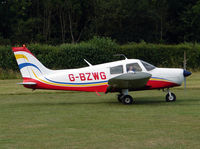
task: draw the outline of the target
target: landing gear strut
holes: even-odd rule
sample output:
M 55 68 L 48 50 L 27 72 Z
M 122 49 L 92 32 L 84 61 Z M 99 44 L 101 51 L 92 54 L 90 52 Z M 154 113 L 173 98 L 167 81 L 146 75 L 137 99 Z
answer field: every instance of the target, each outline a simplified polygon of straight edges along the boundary
M 118 96 L 118 101 L 124 104 L 129 105 L 133 103 L 134 102 L 132 97 L 129 95 L 128 94 L 128 89 L 123 89 L 122 91 Z
M 172 102 L 176 101 L 176 95 L 173 93 L 169 91 L 171 90 L 167 89 L 167 93 L 168 92 L 166 96 L 166 102 Z

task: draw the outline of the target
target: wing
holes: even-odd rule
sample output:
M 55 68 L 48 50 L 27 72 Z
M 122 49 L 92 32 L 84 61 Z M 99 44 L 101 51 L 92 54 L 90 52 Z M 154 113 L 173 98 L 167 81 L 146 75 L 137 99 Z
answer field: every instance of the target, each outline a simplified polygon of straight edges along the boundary
M 118 91 L 122 89 L 137 90 L 147 87 L 146 85 L 148 81 L 152 75 L 148 73 L 144 72 L 137 72 L 133 73 L 126 73 L 113 78 L 109 80 L 108 81 L 108 85 L 109 85 L 107 89 L 107 92 Z

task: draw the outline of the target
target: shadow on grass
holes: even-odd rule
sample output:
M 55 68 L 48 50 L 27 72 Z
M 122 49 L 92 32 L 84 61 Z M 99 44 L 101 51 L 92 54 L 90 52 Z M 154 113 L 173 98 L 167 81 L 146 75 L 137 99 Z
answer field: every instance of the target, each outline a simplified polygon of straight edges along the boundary
M 145 101 L 138 101 L 134 104 L 130 105 L 125 105 L 116 101 L 117 102 L 104 102 L 106 101 L 102 102 L 64 102 L 58 103 L 50 102 L 46 102 L 30 103 L 18 103 L 14 105 L 17 106 L 21 106 L 25 107 L 24 106 L 28 107 L 41 106 L 64 106 L 68 107 L 70 106 L 87 105 L 98 105 L 115 106 L 135 106 L 139 105 L 150 106 L 167 106 L 172 105 L 170 106 L 185 105 L 198 105 L 196 104 L 192 104 L 188 102 L 184 101 L 184 102 L 182 101 L 166 103 L 165 101 L 147 101 L 143 100 Z
M 143 99 L 137 99 L 135 104 L 138 105 L 162 105 L 160 104 L 164 105 L 165 101 L 164 100 L 156 99 L 157 100 L 153 99 L 147 99 L 141 98 Z
M 176 102 L 183 103 L 191 103 L 192 101 L 193 104 L 200 104 L 200 103 L 196 103 L 199 102 L 200 100 L 199 98 L 194 98 L 196 99 L 186 99 L 176 100 Z M 194 102 L 195 102 L 195 103 L 194 103 Z
M 60 103 L 59 100 L 55 101 L 42 101 L 36 102 L 38 101 L 31 102 L 15 103 L 15 105 L 22 106 L 65 106 L 82 105 L 104 105 L 113 106 L 115 105 L 130 106 L 144 105 L 149 106 L 157 106 L 182 105 L 195 105 L 200 104 L 200 103 L 196 103 L 200 101 L 199 100 L 198 98 L 192 99 L 177 99 L 176 102 L 166 102 L 164 98 L 159 96 L 155 96 L 150 98 L 146 97 L 140 97 L 134 98 L 135 102 L 134 104 L 130 105 L 125 105 L 121 103 L 118 102 L 117 99 L 113 98 L 104 99 L 104 100 L 99 99 L 98 102 L 95 98 L 95 101 L 83 101 L 79 102 L 78 100 L 68 101 L 67 100 L 63 102 L 63 99 Z
M 80 105 L 111 105 L 109 106 L 116 105 L 128 106 L 145 105 L 166 105 L 166 102 L 164 100 L 160 100 L 160 99 L 158 96 L 157 98 L 151 99 L 143 98 L 139 98 L 135 99 L 135 103 L 131 105 L 125 105 L 121 103 L 119 103 L 116 99 L 114 100 L 115 99 L 110 99 L 106 101 L 105 99 L 102 101 L 101 102 L 99 98 L 99 101 L 87 101 L 83 102 L 85 101 L 78 102 L 78 100 L 76 101 L 70 102 L 72 101 L 68 102 L 67 101 L 65 102 L 55 102 L 51 101 L 43 102 L 36 102 L 32 103 L 34 102 L 28 103 L 29 102 L 23 103 L 17 103 L 17 105 L 26 106 L 63 106 Z
M 36 106 L 66 106 L 66 107 L 78 105 L 116 105 L 120 103 L 114 102 L 80 102 L 76 101 L 78 102 L 59 102 L 61 103 L 57 102 L 56 103 L 54 102 L 46 102 L 30 103 L 17 103 L 16 106 L 31 106 L 29 107 Z

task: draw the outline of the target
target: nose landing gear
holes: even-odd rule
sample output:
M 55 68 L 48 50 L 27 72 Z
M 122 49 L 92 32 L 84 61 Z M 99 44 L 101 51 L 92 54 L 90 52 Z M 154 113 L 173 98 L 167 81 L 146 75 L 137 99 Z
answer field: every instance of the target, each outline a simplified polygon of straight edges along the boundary
M 171 90 L 167 89 L 167 93 L 168 92 L 166 96 L 166 102 L 172 102 L 176 101 L 176 95 L 173 93 L 169 91 Z

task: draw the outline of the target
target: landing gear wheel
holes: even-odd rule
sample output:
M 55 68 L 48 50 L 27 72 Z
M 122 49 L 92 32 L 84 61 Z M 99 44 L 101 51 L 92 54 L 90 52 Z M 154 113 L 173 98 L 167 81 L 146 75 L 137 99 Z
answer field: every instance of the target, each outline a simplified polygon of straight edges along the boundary
M 122 101 L 124 105 L 125 104 L 129 105 L 133 103 L 133 98 L 129 95 L 125 95 L 122 97 Z
M 166 102 L 172 102 L 176 101 L 176 97 L 174 93 L 171 93 L 171 97 L 169 92 L 166 96 Z
M 117 97 L 119 102 L 122 103 L 123 95 L 124 94 L 118 94 L 118 96 Z

